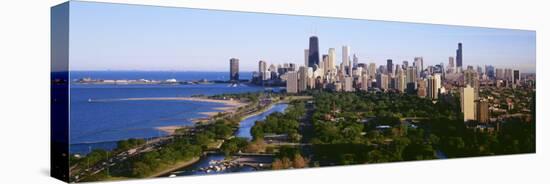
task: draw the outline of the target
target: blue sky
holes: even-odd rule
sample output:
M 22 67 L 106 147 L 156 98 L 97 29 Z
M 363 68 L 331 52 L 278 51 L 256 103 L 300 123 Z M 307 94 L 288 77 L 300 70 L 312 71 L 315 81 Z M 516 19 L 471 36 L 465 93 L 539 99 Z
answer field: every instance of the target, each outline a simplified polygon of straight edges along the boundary
M 404 59 L 412 63 L 413 57 L 420 56 L 424 57 L 425 66 L 442 63 L 447 64 L 449 56 L 454 56 L 458 41 L 463 43 L 464 65 L 482 65 L 490 64 L 496 67 L 506 67 L 518 69 L 523 72 L 535 72 L 535 31 L 465 27 L 361 20 L 236 12 L 114 4 L 72 1 L 70 16 L 70 66 L 72 70 L 159 70 L 182 71 L 229 71 L 229 58 L 240 58 L 240 71 L 250 71 L 257 70 L 259 60 L 280 64 L 290 62 L 302 65 L 304 61 L 304 51 L 308 46 L 309 35 L 318 35 L 321 54 L 328 53 L 328 48 L 336 48 L 338 63 L 341 62 L 341 46 L 346 45 L 351 46 L 351 52 L 357 54 L 360 62 L 368 63 L 385 64 L 386 59 L 392 59 L 399 65 Z

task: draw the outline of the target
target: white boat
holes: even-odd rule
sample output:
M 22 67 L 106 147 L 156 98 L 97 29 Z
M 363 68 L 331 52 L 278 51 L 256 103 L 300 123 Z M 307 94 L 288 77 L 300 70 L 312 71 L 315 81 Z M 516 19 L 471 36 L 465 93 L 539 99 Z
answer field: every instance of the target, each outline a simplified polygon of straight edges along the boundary
M 175 174 L 171 174 L 171 175 L 168 176 L 170 177 L 176 177 L 176 175 Z

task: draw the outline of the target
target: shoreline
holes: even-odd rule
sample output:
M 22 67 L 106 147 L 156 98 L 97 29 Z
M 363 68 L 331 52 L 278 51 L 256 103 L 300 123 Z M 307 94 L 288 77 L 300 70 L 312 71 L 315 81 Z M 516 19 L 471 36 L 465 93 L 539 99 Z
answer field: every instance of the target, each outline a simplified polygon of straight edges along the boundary
M 253 113 L 249 114 L 245 116 L 241 117 L 241 121 L 242 121 L 251 117 L 254 116 L 264 113 L 268 111 L 274 106 L 278 104 L 287 103 L 282 101 L 278 101 L 276 102 L 270 104 L 270 105 L 259 111 L 257 111 Z
M 195 97 L 145 97 L 143 98 L 129 98 L 115 99 L 113 100 L 132 101 L 147 101 L 164 100 L 168 100 L 173 101 L 171 100 L 182 101 L 203 102 L 215 103 L 219 103 L 223 104 L 227 106 L 243 106 L 247 104 L 242 102 L 238 100 L 234 100 L 230 99 L 231 100 L 211 99 L 207 98 Z M 97 100 L 100 101 L 102 100 Z
M 154 129 L 161 131 L 169 135 L 173 135 L 176 131 L 178 129 L 194 125 L 200 122 L 205 120 L 209 120 L 220 113 L 232 113 L 236 112 L 240 108 L 245 106 L 249 103 L 245 103 L 238 100 L 226 100 L 212 99 L 197 97 L 155 97 L 149 98 L 131 98 L 119 99 L 122 100 L 127 100 L 131 101 L 138 100 L 179 100 L 183 101 L 204 102 L 224 104 L 224 107 L 217 107 L 213 108 L 214 111 L 199 112 L 198 114 L 202 115 L 207 117 L 202 117 L 190 119 L 193 125 L 176 125 L 162 126 L 154 127 Z
M 169 126 L 164 126 L 154 127 L 155 130 L 158 130 L 163 132 L 169 135 L 174 135 L 176 131 L 176 130 L 190 126 L 188 125 L 171 125 Z

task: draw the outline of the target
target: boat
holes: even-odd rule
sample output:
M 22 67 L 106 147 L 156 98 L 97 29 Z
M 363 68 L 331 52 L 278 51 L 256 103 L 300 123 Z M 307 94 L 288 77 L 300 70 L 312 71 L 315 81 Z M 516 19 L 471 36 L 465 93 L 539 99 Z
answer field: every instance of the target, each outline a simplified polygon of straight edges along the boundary
M 176 177 L 176 175 L 175 174 L 171 174 L 171 175 L 168 176 L 170 177 Z

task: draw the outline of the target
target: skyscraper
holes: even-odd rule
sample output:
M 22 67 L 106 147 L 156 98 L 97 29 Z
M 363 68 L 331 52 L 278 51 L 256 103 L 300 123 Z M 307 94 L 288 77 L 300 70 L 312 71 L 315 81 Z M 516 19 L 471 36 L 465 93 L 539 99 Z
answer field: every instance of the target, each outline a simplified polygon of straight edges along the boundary
M 316 69 L 316 64 L 318 67 L 320 58 L 319 51 L 319 42 L 317 37 L 315 36 L 311 36 L 309 39 L 309 48 L 308 63 L 307 67 L 311 67 L 315 69 Z
M 411 66 L 407 68 L 406 73 L 406 82 L 409 83 L 416 83 L 417 77 L 417 68 L 415 67 Z
M 428 76 L 427 81 L 427 97 L 433 100 L 438 99 L 440 86 L 441 86 L 441 78 L 439 74 L 436 74 Z
M 322 62 L 323 74 L 328 73 L 328 72 L 330 69 L 329 55 L 325 54 L 323 55 L 322 56 Z
M 486 101 L 479 101 L 477 102 L 476 117 L 477 121 L 478 121 L 481 123 L 488 123 L 490 118 L 489 105 L 490 104 Z
M 520 74 L 519 70 L 513 70 L 513 84 L 519 84 L 520 80 Z
M 349 60 L 350 47 L 348 46 L 343 46 L 342 49 L 342 64 L 343 62 L 344 66 L 348 66 L 350 65 Z
M 299 92 L 304 91 L 307 89 L 308 80 L 307 67 L 303 66 L 300 66 L 298 72 L 298 90 Z
M 474 88 L 478 88 L 479 86 L 479 82 L 478 73 L 472 68 L 467 68 L 469 69 L 465 70 L 463 75 L 464 77 L 464 85 L 468 85 Z
M 502 68 L 496 68 L 495 71 L 495 78 L 498 80 L 500 80 L 504 79 L 504 73 Z
M 426 80 L 424 79 L 419 79 L 416 81 L 417 85 L 417 95 L 422 98 L 426 97 L 427 95 L 427 90 L 426 85 L 427 87 Z
M 510 82 L 514 81 L 513 80 L 513 70 L 509 68 L 505 68 L 507 69 L 504 69 L 504 79 Z
M 230 61 L 230 81 L 233 82 L 238 82 L 239 80 L 239 59 L 235 58 L 231 58 Z
M 387 66 L 386 64 L 387 69 L 387 73 L 390 75 L 394 74 L 393 73 L 393 66 L 394 68 L 393 64 L 392 59 L 387 59 Z
M 399 70 L 397 73 L 396 79 L 397 85 L 397 90 L 402 93 L 405 92 L 406 86 L 406 77 L 404 73 L 406 73 L 402 71 L 404 70 Z
M 475 109 L 475 101 L 474 88 L 469 85 L 465 86 L 467 87 L 462 88 L 461 93 L 461 109 L 463 113 L 464 121 L 465 122 L 469 120 L 475 120 L 475 114 L 476 116 Z
M 286 83 L 286 87 L 287 93 L 297 93 L 298 91 L 298 73 L 294 71 L 290 71 L 286 73 L 287 79 Z
M 491 78 L 489 79 L 494 79 L 495 75 L 495 71 L 493 66 L 491 65 L 487 65 L 485 66 L 485 70 L 487 77 Z
M 463 63 L 462 52 L 462 43 L 458 43 L 458 49 L 456 51 L 456 68 L 458 72 L 462 72 Z
M 423 62 L 423 58 L 421 57 L 415 57 L 414 59 L 414 63 L 412 64 L 416 67 L 417 75 L 417 76 L 421 76 L 423 69 L 424 71 Z
M 368 75 L 363 75 L 361 78 L 361 90 L 366 91 L 367 91 L 369 86 L 370 80 Z
M 329 69 L 327 70 L 331 71 L 335 70 L 336 56 L 335 49 L 333 48 L 329 48 L 328 52 L 329 56 L 329 61 L 328 59 L 329 65 L 328 63 Z
M 344 91 L 347 92 L 352 92 L 353 90 L 353 78 L 350 76 L 348 76 L 344 78 Z
M 376 74 L 376 64 L 374 63 L 370 63 L 368 67 L 368 73 L 370 78 L 373 79 L 375 78 Z
M 447 73 L 455 73 L 456 71 L 455 66 L 454 57 L 450 57 L 448 58 Z
M 267 63 L 265 61 L 261 60 L 258 62 L 259 66 L 259 70 L 258 70 L 261 80 L 268 80 L 265 78 L 269 77 L 265 75 L 267 75 Z
M 343 70 L 345 73 L 346 74 L 350 76 L 352 75 L 352 65 L 350 59 L 350 47 L 348 46 L 343 46 L 342 49 L 342 58 Z
M 405 60 L 404 62 L 403 60 L 402 67 L 405 71 L 407 69 L 409 65 L 408 61 Z
M 383 90 L 387 90 L 389 87 L 389 80 L 388 75 L 381 73 L 380 72 L 377 76 L 376 82 L 378 86 L 379 89 Z
M 433 76 L 435 81 L 436 93 L 439 93 L 440 88 L 441 90 L 442 84 L 442 75 L 438 73 L 437 73 L 433 74 Z

